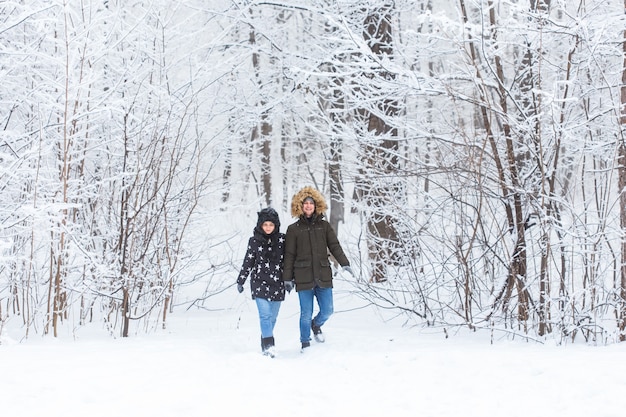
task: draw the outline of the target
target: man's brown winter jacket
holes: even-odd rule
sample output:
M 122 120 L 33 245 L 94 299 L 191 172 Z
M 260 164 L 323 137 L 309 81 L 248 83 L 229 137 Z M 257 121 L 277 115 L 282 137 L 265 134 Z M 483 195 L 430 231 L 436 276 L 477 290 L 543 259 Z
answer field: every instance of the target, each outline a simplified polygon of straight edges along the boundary
M 318 191 L 311 187 L 305 187 L 293 196 L 291 209 L 293 217 L 298 217 L 297 221 L 289 226 L 286 234 L 283 280 L 295 280 L 296 286 L 296 291 L 307 290 L 314 288 L 316 284 L 323 288 L 332 288 L 332 272 L 328 253 L 330 252 L 341 266 L 348 266 L 349 262 L 343 251 L 336 234 L 332 227 L 323 217 L 327 206 L 323 197 Z M 302 209 L 302 203 L 307 196 L 314 199 L 316 210 L 310 219 L 305 218 Z

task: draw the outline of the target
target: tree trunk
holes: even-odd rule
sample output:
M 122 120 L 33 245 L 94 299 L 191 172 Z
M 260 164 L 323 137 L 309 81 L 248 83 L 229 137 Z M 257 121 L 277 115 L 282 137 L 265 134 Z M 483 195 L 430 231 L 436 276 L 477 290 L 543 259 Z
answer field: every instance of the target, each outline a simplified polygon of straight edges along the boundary
M 260 141 L 259 152 L 260 152 L 261 176 L 260 180 L 262 189 L 259 191 L 264 195 L 266 206 L 272 205 L 271 157 L 271 139 L 270 135 L 272 131 L 272 126 L 269 120 L 268 110 L 265 109 L 266 103 L 264 99 L 261 99 L 258 104 L 261 113 L 260 118 L 260 129 L 256 128 L 253 130 L 260 133 L 259 137 Z M 259 92 L 259 96 L 263 96 L 262 91 L 264 82 L 262 78 L 260 56 L 256 51 L 252 55 L 252 62 Z M 251 28 L 249 36 L 249 42 L 254 48 L 256 45 L 256 37 L 255 30 Z M 252 137 L 258 136 L 253 133 Z
M 530 297 L 525 283 L 527 270 L 527 259 L 525 230 L 526 220 L 521 190 L 514 136 L 509 120 L 515 120 L 514 115 L 510 114 L 507 101 L 509 96 L 506 87 L 502 60 L 496 47 L 493 51 L 493 64 L 498 104 L 498 109 L 490 105 L 489 88 L 480 70 L 483 66 L 478 60 L 478 53 L 471 38 L 468 44 L 470 57 L 475 68 L 477 79 L 483 84 L 480 90 L 481 100 L 487 105 L 481 106 L 481 114 L 486 131 L 486 135 L 492 149 L 493 158 L 497 168 L 500 185 L 513 246 L 511 252 L 507 277 L 503 286 L 497 290 L 494 306 L 501 303 L 505 311 L 515 291 L 517 298 L 517 317 L 520 322 L 525 322 L 529 317 L 529 307 Z M 492 32 L 491 37 L 495 45 L 497 34 L 496 8 L 493 1 L 489 1 L 489 21 Z M 469 21 L 464 0 L 460 0 L 461 11 L 465 22 Z M 504 149 L 498 146 L 497 139 L 499 135 L 504 141 Z M 493 113 L 498 116 L 498 122 L 492 122 Z M 502 131 L 496 131 L 498 125 L 502 127 Z
M 342 175 L 342 153 L 343 142 L 339 134 L 330 139 L 329 179 L 330 183 L 330 210 L 329 221 L 334 230 L 339 234 L 339 223 L 343 221 L 345 213 L 344 198 L 344 191 Z M 335 88 L 332 89 L 331 97 L 329 97 L 331 110 L 330 115 L 333 126 L 342 126 L 347 124 L 345 113 L 345 102 L 341 88 L 344 82 L 343 78 L 339 77 L 334 77 L 332 81 Z M 335 71 L 334 67 L 331 71 Z
M 366 112 L 368 125 L 366 130 L 381 138 L 374 144 L 368 143 L 363 146 L 363 168 L 360 188 L 357 193 L 366 206 L 369 256 L 372 262 L 372 282 L 386 282 L 386 271 L 389 263 L 398 264 L 399 235 L 396 226 L 396 222 L 389 207 L 398 201 L 398 196 L 403 194 L 401 184 L 389 183 L 398 169 L 398 130 L 376 114 L 392 117 L 398 115 L 398 106 L 395 100 L 381 99 L 377 104 L 377 114 Z M 383 5 L 366 18 L 364 37 L 375 55 L 387 59 L 392 57 L 393 53 L 392 43 L 393 41 L 391 24 L 393 5 Z M 377 75 L 384 80 L 392 79 L 393 75 L 381 69 Z M 380 177 L 390 179 L 386 182 L 379 182 Z
M 619 339 L 621 342 L 626 341 L 626 238 L 622 236 L 622 261 L 620 271 L 620 281 L 619 326 L 620 334 Z M 620 227 L 626 232 L 626 146 L 622 138 L 622 142 L 619 147 L 618 165 L 619 173 L 619 184 L 620 196 L 619 200 L 620 214 Z M 624 117 L 622 114 L 622 125 L 624 125 Z M 622 98 L 624 98 L 623 88 L 622 86 Z
M 339 234 L 339 223 L 344 220 L 344 213 L 345 209 L 344 204 L 344 193 L 342 177 L 341 164 L 342 159 L 341 150 L 341 139 L 331 140 L 331 147 L 330 151 L 331 155 L 329 166 L 330 194 L 330 210 L 329 221 L 334 230 Z
M 620 139 L 621 143 L 619 147 L 619 164 L 618 162 L 619 176 L 620 208 L 620 225 L 624 236 L 624 231 L 626 231 L 626 145 L 624 135 L 626 128 L 626 30 L 624 30 L 623 43 L 623 53 L 624 59 L 622 73 L 621 98 L 620 126 L 622 126 Z M 626 341 L 626 237 L 622 237 L 621 252 L 621 275 L 620 284 L 621 309 L 619 314 L 620 320 L 619 326 L 620 330 L 620 341 Z M 626 0 L 625 0 L 624 5 L 626 9 Z
M 226 144 L 226 149 L 224 159 L 224 167 L 222 177 L 222 184 L 223 188 L 222 195 L 222 203 L 225 203 L 221 210 L 223 211 L 230 197 L 230 189 L 232 182 L 232 175 L 233 153 L 233 142 L 236 136 L 236 135 L 232 128 L 232 119 L 229 125 L 231 135 L 231 139 Z

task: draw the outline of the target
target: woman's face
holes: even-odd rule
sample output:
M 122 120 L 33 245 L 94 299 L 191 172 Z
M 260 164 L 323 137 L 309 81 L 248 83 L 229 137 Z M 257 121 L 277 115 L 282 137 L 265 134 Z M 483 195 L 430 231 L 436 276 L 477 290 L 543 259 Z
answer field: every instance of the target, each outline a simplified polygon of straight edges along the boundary
M 270 234 L 274 231 L 275 227 L 274 223 L 270 221 L 265 221 L 261 226 L 265 234 L 269 235 Z

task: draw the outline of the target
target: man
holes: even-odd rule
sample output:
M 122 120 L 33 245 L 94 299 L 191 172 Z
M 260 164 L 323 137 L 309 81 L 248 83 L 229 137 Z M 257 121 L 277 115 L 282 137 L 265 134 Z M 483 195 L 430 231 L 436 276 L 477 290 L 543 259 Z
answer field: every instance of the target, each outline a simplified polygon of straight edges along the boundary
M 286 288 L 290 287 L 290 281 L 295 281 L 296 291 L 299 297 L 300 307 L 300 339 L 302 346 L 302 351 L 310 346 L 310 336 L 312 331 L 316 341 L 321 343 L 325 341 L 321 328 L 334 311 L 332 290 L 333 286 L 331 265 L 329 259 L 329 252 L 344 269 L 352 274 L 349 263 L 338 240 L 336 233 L 328 222 L 323 219 L 327 208 L 325 200 L 321 193 L 312 187 L 306 186 L 293 196 L 291 206 L 291 215 L 297 218 L 296 222 L 289 226 L 286 233 L 284 270 L 283 277 L 286 282 Z M 319 308 L 318 314 L 313 318 L 313 302 L 315 298 Z

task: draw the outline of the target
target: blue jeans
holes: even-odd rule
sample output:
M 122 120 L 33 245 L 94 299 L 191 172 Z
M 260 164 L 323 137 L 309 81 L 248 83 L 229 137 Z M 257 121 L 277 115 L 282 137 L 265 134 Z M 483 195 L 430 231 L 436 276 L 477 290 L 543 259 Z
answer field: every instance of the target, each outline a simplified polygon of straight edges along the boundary
M 258 311 L 260 323 L 261 332 L 261 336 L 264 338 L 273 336 L 273 330 L 276 323 L 277 318 L 281 303 L 281 301 L 272 301 L 265 299 L 256 297 L 255 299 Z
M 317 285 L 314 289 L 308 290 L 302 290 L 298 292 L 300 307 L 300 342 L 310 342 L 311 325 L 312 321 L 317 326 L 321 327 L 329 318 L 334 313 L 332 288 L 321 288 Z M 319 313 L 312 319 L 314 306 L 313 302 L 314 298 L 318 301 Z

